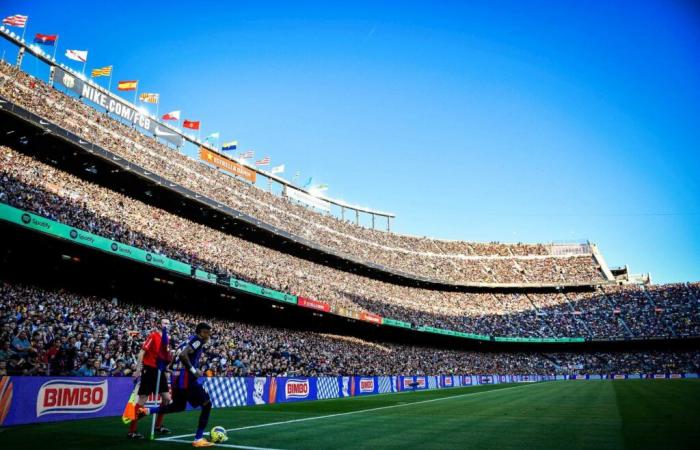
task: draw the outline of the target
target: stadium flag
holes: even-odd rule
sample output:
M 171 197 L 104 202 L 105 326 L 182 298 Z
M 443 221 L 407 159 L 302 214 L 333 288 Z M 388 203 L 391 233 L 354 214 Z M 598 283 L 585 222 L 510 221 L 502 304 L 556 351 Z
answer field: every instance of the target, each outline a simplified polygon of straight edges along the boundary
M 83 63 L 83 67 L 82 71 L 83 75 L 85 72 L 86 64 L 88 56 L 88 50 L 72 50 L 70 49 L 65 52 L 65 56 L 69 59 Z
M 16 27 L 23 29 L 21 38 L 22 42 L 24 42 L 26 30 L 27 29 L 26 25 L 28 21 L 28 16 L 16 14 L 16 15 L 5 17 L 2 22 L 4 25 Z
M 162 116 L 163 121 L 164 120 L 174 120 L 179 121 L 181 112 L 180 110 L 175 110 L 177 111 L 172 111 Z
M 271 169 L 271 173 L 273 174 L 284 173 L 285 169 L 285 165 L 283 163 L 282 165 L 276 166 Z
M 195 130 L 199 130 L 200 128 L 200 121 L 190 121 L 186 119 L 183 122 L 183 127 L 189 129 Z
M 17 15 L 8 16 L 4 18 L 2 22 L 4 25 L 16 27 L 21 28 L 25 28 L 26 24 L 28 20 L 28 16 L 16 14 Z
M 300 171 L 296 171 L 294 177 L 292 178 L 292 182 L 295 183 L 297 182 L 300 176 Z
M 92 69 L 91 73 L 91 77 L 96 78 L 96 77 L 107 76 L 111 76 L 112 70 L 112 66 L 104 66 L 106 67 Z
M 262 159 L 255 162 L 255 165 L 258 166 L 267 166 L 270 164 L 271 160 L 272 159 L 268 156 L 267 156 Z
M 155 93 L 141 93 L 139 96 L 140 101 L 145 103 L 158 104 L 159 100 L 159 94 Z
M 314 188 L 318 191 L 327 191 L 328 189 L 328 185 L 326 184 L 321 184 L 315 187 L 317 188 Z
M 2 22 L 4 25 L 16 27 L 23 29 L 21 39 L 24 43 L 25 34 L 27 29 L 26 25 L 28 21 L 28 16 L 16 14 L 16 15 L 5 17 Z
M 53 46 L 55 45 L 57 40 L 58 40 L 58 35 L 43 35 L 45 34 L 36 33 L 34 39 L 33 43 L 44 45 Z
M 87 60 L 88 55 L 88 51 L 84 50 L 73 50 L 69 49 L 65 51 L 65 56 L 69 59 L 80 62 L 85 63 Z
M 130 81 L 120 81 L 119 80 L 117 89 L 123 91 L 133 91 L 137 89 L 138 85 L 138 80 L 132 80 Z
M 220 135 L 220 132 L 215 132 L 205 137 L 205 141 L 209 141 L 217 139 L 219 139 Z
M 102 68 L 97 68 L 92 70 L 91 75 L 94 78 L 104 76 L 108 76 L 109 78 L 108 86 L 108 90 L 111 90 L 112 74 L 112 72 L 113 66 L 109 65 L 111 66 L 106 66 Z
M 253 158 L 254 154 L 254 152 L 253 150 L 249 150 L 244 153 L 240 154 L 240 158 L 243 159 L 249 159 Z
M 309 188 L 311 185 L 313 181 L 313 177 L 309 177 L 309 178 L 305 184 L 302 186 L 305 188 Z
M 222 144 L 222 150 L 225 151 L 234 150 L 236 149 L 238 145 L 238 141 L 237 141 L 233 140 L 235 141 L 226 142 Z

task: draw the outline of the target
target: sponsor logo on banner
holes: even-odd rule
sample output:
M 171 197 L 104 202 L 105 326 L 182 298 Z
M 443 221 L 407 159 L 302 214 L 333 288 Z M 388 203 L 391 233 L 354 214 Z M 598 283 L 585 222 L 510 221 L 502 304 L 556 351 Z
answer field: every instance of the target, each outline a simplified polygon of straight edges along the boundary
M 297 304 L 302 307 L 313 309 L 326 312 L 330 312 L 330 306 L 326 303 L 306 298 L 302 297 L 298 297 Z
M 615 374 L 613 377 L 613 379 L 624 379 L 626 378 L 625 375 L 619 374 Z
M 360 320 L 366 321 L 371 323 L 380 324 L 382 323 L 382 317 L 378 315 L 365 312 L 361 312 L 360 315 Z
M 403 381 L 403 385 L 404 389 L 408 389 L 411 388 L 411 384 L 413 381 L 413 379 L 411 378 L 404 378 Z
M 653 378 L 656 379 L 665 379 L 666 377 L 666 375 L 664 374 L 654 374 Z
M 219 168 L 242 178 L 254 184 L 256 180 L 256 172 L 224 156 L 200 146 L 199 153 L 200 159 Z
M 342 377 L 342 397 L 349 397 L 350 395 L 350 391 L 349 387 L 350 383 L 350 377 L 345 376 L 347 377 Z
M 426 379 L 423 377 L 418 377 L 416 380 L 418 384 L 418 388 L 425 388 L 426 386 Z
M 680 374 L 673 374 L 673 373 L 668 376 L 672 379 L 677 379 L 682 378 L 682 375 Z
M 93 413 L 99 411 L 105 407 L 108 397 L 108 383 L 106 379 L 98 382 L 65 380 L 58 379 L 46 382 L 41 387 L 38 392 L 36 406 L 36 416 L 40 417 L 47 414 L 64 414 Z
M 575 375 L 575 379 L 578 380 L 586 380 L 586 375 Z
M 287 399 L 292 398 L 308 398 L 310 390 L 310 385 L 308 380 L 297 380 L 291 379 L 286 381 L 285 388 L 285 396 Z
M 266 403 L 263 397 L 264 389 L 267 379 L 266 377 L 254 377 L 254 385 L 253 396 L 254 404 L 259 405 Z
M 362 393 L 373 392 L 374 390 L 375 383 L 373 378 L 361 378 L 360 381 L 360 392 Z
M 470 385 L 472 384 L 472 380 L 471 376 L 464 376 L 463 379 L 463 384 L 466 385 Z
M 444 386 L 449 387 L 453 386 L 453 380 L 451 376 L 444 378 Z
M 162 400 L 162 399 L 160 394 L 154 394 L 152 393 L 148 395 L 147 400 L 145 406 L 154 407 L 159 406 Z M 172 391 L 171 387 L 169 387 L 168 391 L 172 396 Z

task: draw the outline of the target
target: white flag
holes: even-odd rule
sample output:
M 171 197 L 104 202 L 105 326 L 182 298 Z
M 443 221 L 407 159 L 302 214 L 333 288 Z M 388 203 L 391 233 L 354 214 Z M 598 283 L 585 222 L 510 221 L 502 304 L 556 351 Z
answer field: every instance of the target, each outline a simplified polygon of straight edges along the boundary
M 284 173 L 285 169 L 285 165 L 284 164 L 282 165 L 276 166 L 271 169 L 271 173 L 273 174 Z
M 88 55 L 88 51 L 82 50 L 70 50 L 70 49 L 66 51 L 65 56 L 70 59 L 76 61 L 85 63 L 87 60 Z

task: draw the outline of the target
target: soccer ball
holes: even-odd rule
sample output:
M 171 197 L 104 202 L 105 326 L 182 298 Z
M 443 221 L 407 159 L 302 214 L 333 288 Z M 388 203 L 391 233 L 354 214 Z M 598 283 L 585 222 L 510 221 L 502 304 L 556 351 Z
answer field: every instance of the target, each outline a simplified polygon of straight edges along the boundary
M 210 434 L 210 438 L 211 442 L 218 443 L 225 442 L 228 438 L 227 433 L 225 428 L 221 426 L 216 426 L 211 429 Z

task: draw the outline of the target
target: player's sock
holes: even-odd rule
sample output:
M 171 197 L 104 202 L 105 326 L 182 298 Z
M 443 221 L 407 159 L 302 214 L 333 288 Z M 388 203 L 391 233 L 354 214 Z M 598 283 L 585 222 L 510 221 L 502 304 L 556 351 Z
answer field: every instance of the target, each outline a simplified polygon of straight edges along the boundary
M 163 424 L 164 418 L 164 414 L 160 414 L 160 412 L 157 416 L 156 420 L 156 424 L 155 427 L 157 428 L 161 428 Z
M 201 406 L 202 408 L 199 419 L 197 431 L 195 436 L 195 440 L 198 440 L 202 438 L 207 425 L 211 409 L 211 404 L 212 403 L 208 402 Z
M 138 428 L 138 422 L 137 424 L 138 418 L 136 419 L 131 421 L 129 427 L 129 433 L 136 433 Z

